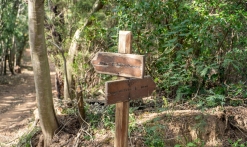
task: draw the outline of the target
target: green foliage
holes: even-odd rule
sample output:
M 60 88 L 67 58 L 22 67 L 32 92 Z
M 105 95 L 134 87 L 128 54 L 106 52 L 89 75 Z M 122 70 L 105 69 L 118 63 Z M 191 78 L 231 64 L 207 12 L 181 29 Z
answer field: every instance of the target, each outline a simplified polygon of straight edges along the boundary
M 113 130 L 114 129 L 115 117 L 115 105 L 104 106 L 100 106 L 100 105 L 96 103 L 93 105 L 86 105 L 86 114 L 88 122 L 90 122 L 90 126 L 93 128 L 100 128 L 109 129 Z
M 247 14 L 245 10 L 245 4 L 241 1 L 202 1 L 198 0 L 192 1 L 187 0 L 177 1 L 169 0 L 165 1 L 137 0 L 132 1 L 128 0 L 116 0 L 118 1 L 105 0 L 103 10 L 93 15 L 88 19 L 93 23 L 82 30 L 81 37 L 78 41 L 81 45 L 73 66 L 74 74 L 81 83 L 87 83 L 87 88 L 90 87 L 87 75 L 92 74 L 90 60 L 96 51 L 102 51 L 117 52 L 118 39 L 117 34 L 119 30 L 128 30 L 132 31 L 133 37 L 133 53 L 142 54 L 146 56 L 146 70 L 155 80 L 159 89 L 163 91 L 166 98 L 176 98 L 177 101 L 183 101 L 195 96 L 199 101 L 201 96 L 208 99 L 205 101 L 209 106 L 222 105 L 230 91 L 233 87 L 228 87 L 228 85 L 232 86 L 241 81 L 246 81 L 247 77 L 245 71 L 247 67 L 246 62 L 247 49 L 246 48 L 247 42 L 245 37 L 247 33 L 245 27 L 247 23 L 245 20 Z M 64 14 L 65 23 L 61 23 L 59 18 L 55 17 L 51 9 L 49 7 L 48 19 L 50 24 L 58 24 L 55 29 L 62 35 L 62 45 L 64 49 L 68 49 L 73 35 L 77 29 L 82 27 L 86 19 L 94 1 L 77 2 L 73 4 L 69 4 L 64 1 L 60 2 L 56 1 L 53 5 L 58 6 L 59 10 L 63 8 L 67 10 Z M 99 80 L 103 80 L 110 79 L 110 76 L 100 75 Z M 79 23 L 71 23 L 74 19 Z M 82 7 L 85 11 L 80 11 Z
M 145 142 L 144 142 L 146 146 L 155 147 L 161 147 L 165 146 L 165 142 L 164 141 L 163 136 L 165 132 L 165 126 L 161 124 L 155 123 L 156 122 L 161 118 L 157 118 L 152 121 L 147 123 L 147 125 L 146 123 L 144 127 L 145 137 Z
M 243 143 L 241 143 L 242 139 L 239 139 L 236 141 L 235 142 L 229 139 L 230 140 L 228 140 L 231 145 L 231 147 L 243 147 L 247 146 L 247 142 Z
M 165 145 L 164 142 L 163 137 L 159 130 L 165 126 L 159 125 L 154 125 L 156 126 L 148 127 L 146 129 L 146 133 L 145 142 L 144 142 L 146 146 L 153 147 L 163 147 Z
M 86 108 L 86 118 L 90 125 L 90 126 L 92 129 L 99 128 L 106 130 L 112 130 L 112 132 L 115 128 L 115 110 L 116 106 L 115 105 L 101 106 L 99 104 L 89 105 L 87 103 Z M 135 130 L 136 130 L 136 122 L 135 117 L 133 113 L 134 109 L 131 108 L 130 110 L 129 117 L 129 133 L 130 133 Z
M 247 97 L 247 88 L 246 84 L 240 81 L 241 82 L 229 85 L 228 96 L 229 97 L 245 98 Z
M 184 147 L 203 147 L 205 146 L 205 143 L 199 139 L 197 139 L 191 142 L 188 142 Z M 182 147 L 184 146 L 183 145 L 177 144 L 173 147 Z
M 40 131 L 40 128 L 38 127 L 34 127 L 31 131 L 26 134 L 22 135 L 19 139 L 19 141 L 17 145 L 15 146 L 22 147 L 31 147 L 32 145 L 31 144 L 31 140 L 32 138 L 35 134 L 36 133 Z
M 246 27 L 247 25 L 246 19 L 247 15 L 245 2 L 241 1 L 237 1 L 217 0 L 213 1 L 192 0 L 182 0 L 178 1 L 170 0 L 163 1 L 141 0 L 104 0 L 104 6 L 103 10 L 89 17 L 88 15 L 94 1 L 88 0 L 86 1 L 78 1 L 71 3 L 67 1 L 54 1 L 52 5 L 58 7 L 59 12 L 64 12 L 64 22 L 55 14 L 51 8 L 47 6 L 47 24 L 52 27 L 47 30 L 47 38 L 54 42 L 57 41 L 52 37 L 52 29 L 61 35 L 62 39 L 59 45 L 65 50 L 66 54 L 71 44 L 74 33 L 79 29 L 83 28 L 80 38 L 76 41 L 80 43 L 77 55 L 72 66 L 74 70 L 74 76 L 78 83 L 82 85 L 85 97 L 89 97 L 91 91 L 96 91 L 103 86 L 99 85 L 96 86 L 92 84 L 94 80 L 101 85 L 105 81 L 113 78 L 108 75 L 102 75 L 94 76 L 90 62 L 95 52 L 102 51 L 117 52 L 118 38 L 118 32 L 121 30 L 127 30 L 132 31 L 133 37 L 133 53 L 146 55 L 146 64 L 145 71 L 152 76 L 157 84 L 157 89 L 161 91 L 163 100 L 162 106 L 167 107 L 170 99 L 176 99 L 176 102 L 184 101 L 188 100 L 200 108 L 207 107 L 223 106 L 227 104 L 239 105 L 247 95 L 245 83 L 247 79 L 246 69 L 247 55 Z M 113 129 L 114 125 L 114 116 L 115 106 L 102 107 L 100 112 L 97 110 L 88 106 L 87 117 L 90 121 L 91 127 L 103 126 L 109 129 Z M 164 146 L 161 130 L 163 126 L 155 125 L 156 126 L 146 128 L 145 144 L 148 146 Z M 136 124 L 134 115 L 130 114 L 130 131 L 136 130 Z M 61 65 L 61 58 L 53 47 L 49 46 L 52 54 L 60 62 L 56 65 Z M 203 145 L 195 141 L 184 144 L 187 146 Z M 87 18 L 91 23 L 88 27 L 82 28 Z M 239 97 L 239 101 L 232 100 L 228 101 L 232 97 Z M 201 121 L 197 128 L 206 124 Z
M 247 23 L 245 20 L 247 14 L 245 10 L 245 4 L 241 1 L 199 1 L 201 0 L 191 1 L 186 0 L 178 1 L 171 1 L 173 0 L 161 1 L 140 0 L 128 1 L 119 0 L 114 2 L 115 8 L 109 13 L 116 22 L 117 26 L 113 29 L 117 31 L 122 30 L 130 30 L 133 34 L 133 48 L 135 53 L 146 55 L 147 62 L 146 71 L 154 77 L 158 85 L 166 94 L 166 98 L 175 98 L 179 100 L 187 99 L 196 94 L 201 94 L 205 95 L 205 91 L 212 91 L 217 95 L 213 96 L 208 92 L 207 98 L 210 106 L 215 106 L 218 102 L 223 106 L 224 98 L 227 94 L 226 83 L 234 83 L 237 81 L 246 80 L 247 77 L 245 72 L 246 66 L 246 31 L 245 27 Z
M 1 2 L 0 11 L 0 54 L 1 56 L 4 50 L 8 50 L 14 47 L 15 50 L 23 50 L 27 42 L 28 34 L 28 27 L 27 22 L 28 17 L 27 12 L 27 5 L 24 1 L 20 1 L 16 0 L 17 1 L 5 1 Z M 16 42 L 12 42 L 13 37 L 15 37 Z
M 108 128 L 114 129 L 113 128 L 115 125 L 115 105 L 109 105 L 111 106 L 107 106 L 103 114 L 102 119 L 103 122 L 105 127 Z
M 73 107 L 69 108 L 67 107 L 68 108 L 64 108 L 61 113 L 64 114 L 71 115 L 75 115 L 77 111 L 77 109 Z
M 137 108 L 135 107 L 130 107 L 129 110 L 129 124 L 128 133 L 131 134 L 131 132 L 132 132 L 138 129 L 136 119 L 134 112 Z
M 207 106 L 212 107 L 218 106 L 220 104 L 222 106 L 224 106 L 225 102 L 225 96 L 224 95 L 214 94 L 209 96 L 206 98 L 207 104 Z

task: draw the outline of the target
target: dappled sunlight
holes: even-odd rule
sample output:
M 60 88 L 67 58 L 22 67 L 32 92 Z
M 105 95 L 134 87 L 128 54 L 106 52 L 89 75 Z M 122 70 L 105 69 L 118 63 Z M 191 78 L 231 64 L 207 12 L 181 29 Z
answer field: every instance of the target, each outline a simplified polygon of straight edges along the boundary
M 156 112 L 152 112 L 144 113 L 141 115 L 139 117 L 137 121 L 137 124 L 143 124 L 152 120 L 158 117 L 160 117 L 164 115 L 174 115 L 172 116 L 186 115 L 188 116 L 195 115 L 195 113 L 201 113 L 201 111 L 197 110 L 166 110 L 168 111 L 163 111 L 158 113 Z
M 8 106 L 10 104 L 0 104 L 0 108 L 2 106 Z
M 12 96 L 8 96 L 3 98 L 9 99 L 10 98 L 15 98 Z
M 33 70 L 29 70 L 26 69 L 22 70 L 22 74 L 30 76 L 31 74 L 33 77 Z
M 31 62 L 30 49 L 25 50 L 21 69 L 21 73 L 10 76 L 1 76 L 0 79 L 0 132 L 5 132 L 0 134 L 0 142 L 8 146 L 10 145 L 29 130 L 30 124 L 32 124 L 34 120 L 33 115 L 33 110 L 37 108 L 36 99 L 36 94 L 35 87 L 33 70 Z M 53 63 L 50 64 L 51 73 L 50 71 L 52 86 L 52 92 L 55 97 L 56 90 L 54 84 L 55 78 L 54 80 L 55 74 L 55 67 Z
M 169 110 L 164 110 L 160 112 L 156 111 L 147 111 L 145 112 L 137 110 L 135 120 L 129 123 L 136 123 L 136 127 L 132 132 L 132 139 L 136 140 L 144 138 L 150 138 L 150 142 L 153 139 L 159 139 L 159 141 L 164 142 L 166 146 L 174 146 L 177 144 L 185 145 L 190 142 L 195 142 L 203 144 L 207 146 L 214 146 L 216 145 L 221 146 L 225 146 L 230 143 L 227 142 L 228 136 L 225 134 L 231 134 L 240 138 L 245 136 L 240 129 L 236 130 L 231 126 L 237 126 L 246 131 L 247 127 L 246 119 L 247 108 L 228 107 L 220 108 L 216 107 L 204 111 L 198 110 L 178 110 L 170 108 Z M 230 117 L 234 117 L 234 120 L 229 120 Z M 136 132 L 140 135 L 135 135 Z
M 4 143 L 8 143 L 12 140 L 14 140 L 18 138 L 23 135 L 28 128 L 28 124 L 32 121 L 32 113 L 34 109 L 35 107 L 36 109 L 36 103 L 34 93 L 28 93 L 24 94 L 18 96 L 20 97 L 7 96 L 2 98 L 0 98 L 1 105 L 0 106 L 0 132 L 4 132 L 4 138 L 2 133 L 0 137 L 0 142 Z M 18 95 L 17 93 L 14 94 Z
M 148 0 L 118 1 L 57 1 L 50 2 L 36 1 L 8 1 L 4 0 L 0 6 L 1 25 L 0 45 L 0 146 L 6 147 L 13 146 L 83 146 L 91 147 L 100 146 L 158 147 L 217 146 L 221 147 L 230 146 L 247 146 L 247 63 L 247 43 L 246 39 L 247 33 L 247 3 L 243 0 L 234 1 L 168 0 L 152 1 Z

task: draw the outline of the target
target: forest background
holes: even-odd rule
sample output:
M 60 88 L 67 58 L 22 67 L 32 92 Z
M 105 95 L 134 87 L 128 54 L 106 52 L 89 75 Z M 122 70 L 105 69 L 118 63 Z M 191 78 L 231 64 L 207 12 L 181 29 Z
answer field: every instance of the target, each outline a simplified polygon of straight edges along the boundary
M 108 75 L 100 75 L 95 73 L 90 62 L 97 51 L 113 52 L 117 52 L 118 40 L 118 32 L 121 30 L 127 30 L 132 32 L 133 38 L 132 43 L 133 53 L 138 54 L 145 55 L 146 59 L 146 65 L 145 70 L 147 74 L 151 75 L 157 85 L 157 89 L 154 97 L 158 101 L 162 101 L 160 108 L 168 105 L 168 103 L 179 104 L 188 103 L 197 109 L 204 109 L 219 106 L 223 107 L 229 105 L 233 106 L 246 105 L 247 89 L 246 83 L 247 79 L 247 28 L 246 30 L 247 23 L 246 19 L 247 15 L 247 3 L 242 0 L 229 1 L 227 0 L 211 0 L 207 1 L 199 0 L 161 0 L 157 1 L 145 0 L 118 0 L 114 1 L 108 0 L 97 1 L 87 0 L 83 1 L 73 0 L 47 0 L 45 3 L 45 28 L 46 44 L 49 57 L 55 64 L 57 75 L 57 81 L 58 99 L 74 99 L 76 95 L 75 91 L 78 86 L 82 87 L 83 97 L 89 98 L 99 94 L 104 82 L 116 78 Z M 1 63 L 0 74 L 5 75 L 8 67 L 11 73 L 15 74 L 15 67 L 21 67 L 21 58 L 24 49 L 28 47 L 28 27 L 27 2 L 20 0 L 11 1 L 1 0 L 0 11 L 0 49 Z M 67 73 L 68 79 L 64 78 Z

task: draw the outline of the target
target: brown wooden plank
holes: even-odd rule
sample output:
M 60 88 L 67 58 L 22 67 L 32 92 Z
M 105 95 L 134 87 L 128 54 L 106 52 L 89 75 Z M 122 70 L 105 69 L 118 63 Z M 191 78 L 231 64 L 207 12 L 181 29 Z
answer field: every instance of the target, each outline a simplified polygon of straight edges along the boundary
M 150 76 L 145 76 L 145 78 L 141 79 L 131 79 L 130 82 L 131 91 L 130 92 L 130 99 L 132 100 L 141 98 L 150 96 L 156 88 L 156 85 Z
M 119 76 L 128 77 L 143 78 L 144 74 L 144 63 L 145 65 L 144 57 L 143 55 L 125 54 L 116 53 L 102 52 L 98 52 L 91 62 L 94 67 L 96 72 L 106 74 L 115 75 Z
M 133 53 L 132 52 L 132 33 L 129 31 L 120 31 L 119 34 L 119 40 L 118 49 L 118 53 L 129 54 Z
M 128 135 L 129 117 L 129 102 L 121 102 L 116 104 L 115 123 L 115 132 L 114 143 L 114 147 L 128 147 Z M 120 31 L 119 34 L 119 43 L 118 52 L 120 53 L 127 54 L 131 54 L 132 52 L 131 45 L 131 32 L 129 31 Z M 143 65 L 142 74 L 143 74 L 144 66 L 144 62 L 143 60 Z M 141 78 L 143 78 L 143 75 L 142 76 Z M 120 76 L 119 79 L 121 79 Z
M 116 126 L 115 130 L 116 130 L 115 134 L 114 143 L 114 147 L 128 147 L 128 135 L 129 117 L 129 102 L 121 102 L 116 104 L 115 119 L 115 126 Z
M 106 104 L 114 104 L 119 102 L 123 102 L 127 101 L 141 98 L 146 97 L 151 95 L 154 90 L 155 90 L 156 86 L 154 82 L 150 76 L 146 76 L 142 79 L 139 79 L 133 78 L 126 80 L 121 80 L 106 82 L 105 85 L 106 100 Z
M 105 85 L 106 100 L 106 104 L 114 104 L 118 102 L 124 102 L 129 100 L 130 90 L 129 84 L 129 80 L 116 80 L 118 81 L 114 81 L 106 82 Z

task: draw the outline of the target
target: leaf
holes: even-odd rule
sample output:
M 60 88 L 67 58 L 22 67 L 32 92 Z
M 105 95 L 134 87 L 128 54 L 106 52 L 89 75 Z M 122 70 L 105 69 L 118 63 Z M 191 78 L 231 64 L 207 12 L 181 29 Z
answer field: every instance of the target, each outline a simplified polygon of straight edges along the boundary
M 189 33 L 184 33 L 178 35 L 180 36 L 186 36 L 186 37 L 190 35 L 190 31 Z
M 152 120 L 155 122 L 160 121 L 162 119 L 159 117 L 157 117 Z
M 190 142 L 185 146 L 190 147 L 195 147 L 197 145 L 192 142 Z
M 160 80 L 159 79 L 157 76 L 154 80 L 155 84 L 156 83 Z
M 162 46 L 162 47 L 166 48 L 167 47 L 173 47 L 175 45 L 172 43 L 168 43 Z
M 205 77 L 208 71 L 208 67 L 207 67 L 203 69 L 200 74 L 202 77 Z
M 195 118 L 195 120 L 199 120 L 203 117 L 201 115 L 197 115 Z
M 239 71 L 240 71 L 239 67 L 235 64 L 233 63 L 232 62 L 233 67 Z
M 168 40 L 168 42 L 173 43 L 176 41 L 177 41 L 177 37 L 174 38 L 170 40 Z

